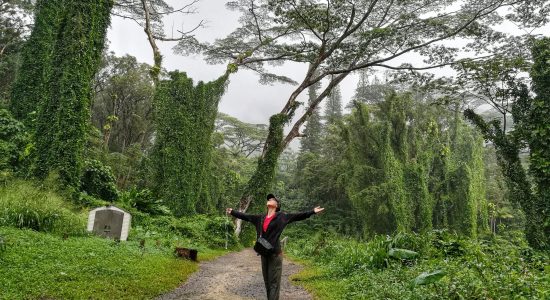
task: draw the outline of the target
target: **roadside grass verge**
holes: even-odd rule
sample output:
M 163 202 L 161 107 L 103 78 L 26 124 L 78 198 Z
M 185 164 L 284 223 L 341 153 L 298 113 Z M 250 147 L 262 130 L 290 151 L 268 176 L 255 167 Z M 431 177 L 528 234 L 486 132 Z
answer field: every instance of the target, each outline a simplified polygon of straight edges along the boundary
M 205 216 L 199 215 L 180 219 L 170 215 L 154 216 L 131 209 L 132 221 L 128 242 L 119 242 L 94 236 L 86 231 L 88 208 L 76 205 L 47 183 L 21 180 L 14 180 L 0 186 L 0 299 L 149 299 L 172 290 L 184 282 L 190 274 L 198 270 L 198 263 L 174 257 L 175 246 L 198 249 L 198 261 L 209 260 L 240 248 L 238 241 L 226 232 L 232 232 L 232 225 L 224 218 L 217 216 Z M 230 250 L 223 250 L 226 242 Z
M 324 232 L 293 240 L 286 249 L 289 257 L 304 265 L 304 269 L 290 278 L 294 283 L 305 288 L 312 293 L 315 299 L 550 299 L 550 252 L 535 251 L 527 246 L 523 236 L 513 233 L 505 239 L 501 237 L 483 237 L 477 240 L 457 236 L 446 232 L 435 231 L 424 235 L 408 234 L 399 234 L 389 237 L 379 236 L 364 242 L 338 236 Z M 403 259 L 392 257 L 390 249 L 408 249 L 416 252 L 416 257 Z M 423 281 L 419 279 L 439 272 L 444 276 Z
M 0 227 L 0 235 L 4 239 L 5 249 L 0 254 L 0 298 L 5 299 L 70 299 L 149 299 L 175 288 L 187 279 L 189 275 L 198 269 L 198 263 L 175 258 L 171 248 L 148 246 L 142 249 L 137 241 L 118 242 L 95 237 L 70 237 L 65 240 L 59 237 L 31 230 Z M 211 259 L 228 252 L 224 250 L 205 250 L 199 253 L 199 260 Z

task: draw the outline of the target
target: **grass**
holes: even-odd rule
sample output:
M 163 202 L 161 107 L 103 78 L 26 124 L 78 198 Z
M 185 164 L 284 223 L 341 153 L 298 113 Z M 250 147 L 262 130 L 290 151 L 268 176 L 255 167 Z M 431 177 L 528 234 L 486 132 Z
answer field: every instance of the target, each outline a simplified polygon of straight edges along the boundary
M 300 272 L 292 276 L 291 280 L 311 292 L 316 299 L 550 299 L 550 254 L 546 252 L 537 252 L 526 246 L 522 237 L 491 238 L 472 240 L 450 235 L 442 237 L 432 233 L 424 235 L 395 236 L 387 239 L 386 246 L 408 248 L 416 251 L 421 255 L 418 259 L 401 260 L 388 257 L 376 258 L 383 255 L 380 245 L 381 238 L 366 242 L 340 238 L 333 235 L 320 234 L 315 238 L 296 240 L 290 243 L 286 254 L 302 263 L 306 267 Z M 412 281 L 422 273 L 435 270 L 444 270 L 447 274 L 437 282 L 425 285 L 413 286 Z M 377 261 L 386 261 L 382 264 L 374 263 Z
M 345 292 L 346 287 L 346 283 L 340 280 L 336 281 L 322 268 L 314 265 L 308 261 L 303 261 L 299 263 L 304 266 L 304 269 L 298 273 L 292 275 L 290 279 L 293 283 L 304 288 L 317 299 L 340 299 Z
M 8 227 L 0 227 L 0 234 L 4 239 L 6 247 L 0 256 L 0 299 L 36 299 L 40 298 L 103 299 L 149 299 L 175 288 L 187 279 L 189 275 L 198 269 L 198 263 L 175 258 L 170 249 L 162 247 L 151 246 L 141 249 L 138 242 L 125 242 L 117 243 L 113 241 L 95 237 L 71 237 L 65 240 L 49 234 L 26 229 L 22 230 Z M 199 251 L 199 260 L 206 260 L 214 258 L 227 252 L 222 250 Z
M 198 261 L 210 260 L 230 251 L 221 249 L 221 245 L 225 245 L 225 231 L 232 230 L 218 217 L 197 216 L 181 219 L 170 216 L 152 216 L 132 210 L 132 225 L 128 242 L 118 242 L 93 236 L 86 231 L 87 209 L 72 204 L 47 184 L 18 180 L 14 180 L 0 187 L 0 299 L 150 299 L 176 288 L 198 269 L 198 263 L 174 257 L 174 247 L 179 246 L 198 249 Z M 229 246 L 233 251 L 241 246 L 232 237 L 229 241 Z
M 61 196 L 50 190 L 40 186 L 36 183 L 21 180 L 17 180 L 7 185 L 0 187 L 0 226 L 10 226 L 20 228 L 29 228 L 38 231 L 54 233 L 60 235 L 64 234 L 77 235 L 84 235 L 86 223 L 87 214 L 83 211 L 73 206 L 70 202 L 66 202 Z

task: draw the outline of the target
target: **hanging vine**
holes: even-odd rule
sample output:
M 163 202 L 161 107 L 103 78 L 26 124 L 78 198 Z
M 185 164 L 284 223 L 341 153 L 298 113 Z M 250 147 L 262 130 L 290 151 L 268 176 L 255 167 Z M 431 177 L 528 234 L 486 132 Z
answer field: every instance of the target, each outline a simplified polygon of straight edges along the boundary
M 532 51 L 534 63 L 530 73 L 533 81 L 533 90 L 537 95 L 532 101 L 526 120 L 523 121 L 528 129 L 526 139 L 530 148 L 530 154 L 529 158 L 530 164 L 529 171 L 532 176 L 535 187 L 535 194 L 533 198 L 533 212 L 539 214 L 534 216 L 534 220 L 535 226 L 543 228 L 543 230 L 532 234 L 531 239 L 535 240 L 540 248 L 550 248 L 550 122 L 549 118 L 550 114 L 550 38 L 544 38 L 535 42 Z
M 84 0 L 80 1 L 68 1 L 63 4 L 57 3 L 64 8 L 54 44 L 51 65 L 46 68 L 51 69 L 46 80 L 47 88 L 39 105 L 36 121 L 35 141 L 37 154 L 36 172 L 43 176 L 53 169 L 59 171 L 61 178 L 71 186 L 78 187 L 80 178 L 82 165 L 82 154 L 90 119 L 89 111 L 91 92 L 91 83 L 98 69 L 105 42 L 106 32 L 110 22 L 110 11 L 113 4 L 112 0 Z M 41 26 L 51 26 L 47 23 L 38 23 L 36 30 L 43 30 Z M 26 85 L 33 85 L 34 81 L 26 81 Z
M 152 154 L 154 183 L 155 192 L 167 203 L 176 215 L 187 215 L 195 213 L 199 207 L 210 207 L 197 202 L 201 199 L 208 202 L 208 196 L 206 183 L 208 176 L 206 172 L 210 162 L 211 154 L 211 137 L 214 130 L 215 120 L 218 110 L 218 104 L 224 92 L 229 72 L 214 81 L 206 83 L 200 82 L 195 86 L 192 80 L 184 73 L 175 71 L 170 73 L 170 79 L 160 81 L 157 87 L 154 102 L 155 121 L 157 133 L 154 149 Z
M 257 168 L 249 181 L 239 202 L 239 211 L 247 211 L 253 199 L 262 199 L 269 193 L 274 180 L 278 157 L 284 149 L 284 143 L 283 139 L 284 135 L 284 126 L 289 120 L 289 116 L 285 114 L 277 114 L 272 116 L 271 116 L 269 125 L 268 134 L 264 148 L 264 151 L 258 160 Z M 241 231 L 241 220 L 237 218 L 235 230 L 236 234 L 239 235 Z
M 24 45 L 21 54 L 21 64 L 12 91 L 10 105 L 10 110 L 15 118 L 24 121 L 27 126 L 31 125 L 34 116 L 30 114 L 36 111 L 40 102 L 49 96 L 50 87 L 49 83 L 53 68 L 52 60 L 54 55 L 54 49 L 61 22 L 65 12 L 67 0 L 40 0 L 36 2 L 35 13 L 34 27 L 28 40 Z
M 400 231 L 425 231 L 435 228 L 446 228 L 472 236 L 486 228 L 487 218 L 482 153 L 482 141 L 457 115 L 453 116 L 440 107 L 412 102 L 410 94 L 389 94 L 385 101 L 377 105 L 357 104 L 349 119 L 344 140 L 347 145 L 346 162 L 348 171 L 344 175 L 346 182 L 346 192 L 355 208 L 364 216 L 363 226 L 367 235 Z M 454 122 L 451 131 L 448 124 Z

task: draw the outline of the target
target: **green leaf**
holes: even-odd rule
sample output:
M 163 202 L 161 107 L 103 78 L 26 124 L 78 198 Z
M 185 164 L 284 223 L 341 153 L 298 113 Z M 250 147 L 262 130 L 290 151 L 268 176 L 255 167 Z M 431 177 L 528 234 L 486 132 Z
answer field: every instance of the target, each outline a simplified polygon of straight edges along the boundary
M 424 285 L 433 283 L 438 281 L 446 275 L 446 272 L 443 270 L 435 270 L 437 271 L 429 272 L 424 272 L 414 279 L 413 284 L 413 286 Z
M 417 252 L 405 249 L 393 248 L 391 248 L 388 253 L 390 257 L 400 259 L 410 259 L 415 258 L 419 255 Z

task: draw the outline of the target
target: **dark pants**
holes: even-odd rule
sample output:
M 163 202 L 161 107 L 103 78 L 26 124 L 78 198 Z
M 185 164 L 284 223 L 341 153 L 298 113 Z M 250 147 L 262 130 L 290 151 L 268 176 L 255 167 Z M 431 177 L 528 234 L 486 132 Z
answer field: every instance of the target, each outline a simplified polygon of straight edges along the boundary
M 267 293 L 268 300 L 279 300 L 280 287 L 282 270 L 282 262 L 283 258 L 281 254 L 275 255 L 266 257 L 261 255 L 262 268 L 262 272 Z

